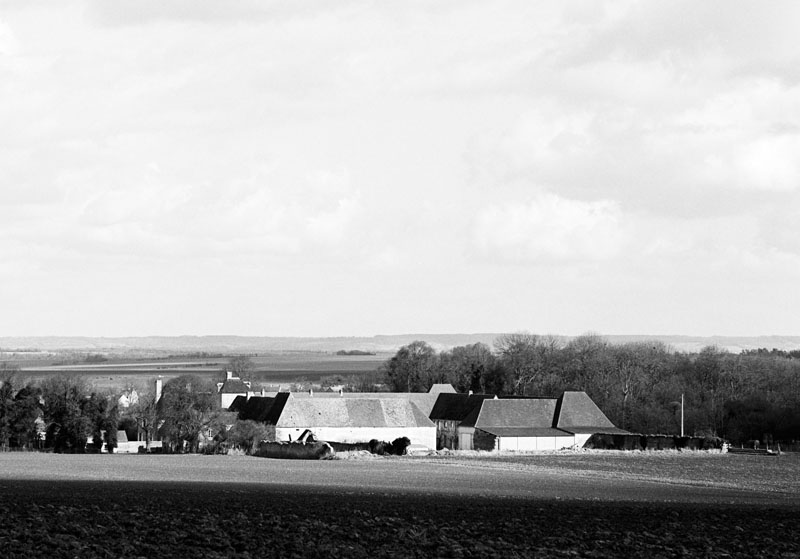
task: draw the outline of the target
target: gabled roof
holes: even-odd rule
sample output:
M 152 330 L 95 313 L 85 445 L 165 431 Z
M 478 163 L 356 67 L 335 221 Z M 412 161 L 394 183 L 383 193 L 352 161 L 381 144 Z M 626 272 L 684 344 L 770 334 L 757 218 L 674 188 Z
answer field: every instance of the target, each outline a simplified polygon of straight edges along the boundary
M 479 428 L 483 430 L 490 428 L 499 428 L 516 427 L 548 429 L 553 427 L 553 420 L 555 413 L 556 399 L 532 398 L 530 399 L 491 399 L 483 400 L 480 406 L 476 408 L 465 417 L 462 426 Z
M 239 378 L 235 377 L 225 380 L 222 386 L 219 391 L 220 393 L 229 394 L 247 394 L 249 388 L 247 384 Z
M 493 395 L 485 394 L 468 394 L 446 393 L 440 393 L 429 416 L 432 421 L 442 420 L 463 421 L 467 415 L 480 405 L 483 400 L 494 398 Z
M 567 391 L 558 400 L 558 408 L 555 415 L 554 427 L 576 433 L 610 432 L 609 429 L 617 429 L 584 391 Z
M 268 416 L 275 402 L 276 398 L 255 396 L 248 399 L 244 396 L 238 396 L 234 401 L 229 409 L 231 411 L 238 411 L 238 416 L 240 420 L 250 420 L 264 422 Z M 240 399 L 246 399 L 243 403 Z
M 433 427 L 434 425 L 414 403 L 401 398 L 296 398 L 284 392 L 286 397 L 281 405 L 276 401 L 268 415 L 267 423 L 282 427 L 310 428 L 317 427 Z
M 410 401 L 415 404 L 427 417 L 430 413 L 438 397 L 438 393 L 410 393 L 386 392 L 376 393 L 366 392 L 362 393 L 354 392 L 313 392 L 313 395 L 306 392 L 292 392 L 292 397 L 298 399 L 312 399 L 316 400 L 325 399 L 393 399 Z

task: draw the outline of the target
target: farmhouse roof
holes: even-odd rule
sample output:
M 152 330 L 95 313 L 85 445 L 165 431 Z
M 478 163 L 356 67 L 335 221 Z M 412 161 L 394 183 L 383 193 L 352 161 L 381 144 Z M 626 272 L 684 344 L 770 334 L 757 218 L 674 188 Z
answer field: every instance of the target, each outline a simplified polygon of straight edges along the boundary
M 302 428 L 327 427 L 433 427 L 433 423 L 425 415 L 412 401 L 400 398 L 297 398 L 287 393 L 282 393 L 283 401 L 279 402 L 277 397 L 268 415 L 267 423 L 282 427 L 295 427 Z
M 230 411 L 238 411 L 238 416 L 240 420 L 266 421 L 270 414 L 277 398 L 256 396 L 247 399 L 243 404 L 239 398 L 246 398 L 243 396 L 238 396 L 231 405 Z M 233 410 L 235 404 L 238 409 Z
M 606 432 L 617 429 L 614 425 L 603 413 L 586 393 L 582 391 L 565 391 L 558 400 L 553 427 L 566 430 L 572 433 L 585 433 Z
M 247 395 L 240 395 L 235 397 L 229 406 L 227 411 L 234 412 L 238 412 L 242 411 L 245 407 L 248 400 Z
M 432 409 L 439 394 L 430 392 L 426 393 L 402 393 L 394 392 L 382 393 L 360 392 L 313 392 L 313 395 L 306 392 L 292 392 L 292 397 L 298 399 L 312 399 L 316 400 L 323 399 L 387 399 L 405 400 L 414 403 L 427 417 Z
M 481 401 L 493 398 L 493 395 L 485 394 L 468 394 L 446 393 L 440 393 L 429 415 L 430 419 L 434 421 L 439 420 L 463 421 L 468 414 L 481 405 Z
M 556 405 L 556 399 L 533 398 L 529 399 L 487 399 L 482 401 L 480 406 L 474 408 L 465 418 L 461 425 L 468 427 L 474 427 L 482 429 L 503 427 L 552 428 Z
M 243 381 L 237 377 L 233 377 L 225 380 L 220 389 L 220 393 L 229 394 L 246 394 L 249 390 L 249 386 Z

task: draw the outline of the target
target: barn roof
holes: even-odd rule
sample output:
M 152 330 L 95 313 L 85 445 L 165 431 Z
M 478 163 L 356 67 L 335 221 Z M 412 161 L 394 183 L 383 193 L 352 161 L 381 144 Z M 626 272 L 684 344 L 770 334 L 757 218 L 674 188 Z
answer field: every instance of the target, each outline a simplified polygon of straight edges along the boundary
M 356 392 L 314 392 L 311 394 L 307 392 L 292 392 L 292 397 L 298 399 L 326 400 L 331 399 L 387 399 L 405 400 L 414 403 L 427 417 L 430 413 L 434 405 L 439 394 L 430 392 L 426 393 L 406 393 L 390 392 L 386 393 Z
M 226 379 L 220 389 L 220 393 L 231 394 L 245 394 L 250 390 L 247 384 L 239 378 L 234 377 Z
M 317 427 L 431 427 L 435 426 L 414 403 L 406 399 L 394 398 L 298 398 L 287 394 L 282 406 L 277 402 L 272 406 L 267 423 L 282 427 L 312 428 Z
M 603 413 L 586 393 L 582 391 L 566 391 L 558 400 L 558 405 L 555 416 L 554 427 L 566 430 L 575 433 L 584 433 L 605 432 L 609 429 L 617 429 L 613 424 Z
M 264 422 L 269 415 L 274 405 L 277 398 L 270 397 L 254 396 L 246 400 L 243 404 L 239 403 L 241 398 L 246 398 L 243 396 L 239 396 L 234 401 L 229 409 L 232 411 L 238 411 L 240 420 L 250 420 Z M 235 405 L 238 409 L 234 410 Z
M 476 408 L 480 406 L 482 401 L 493 398 L 493 395 L 485 394 L 472 394 L 440 393 L 429 415 L 430 419 L 434 421 L 439 420 L 447 420 L 460 421 L 464 420 L 466 416 Z
M 480 405 L 472 410 L 465 418 L 461 425 L 468 427 L 474 427 L 482 429 L 503 427 L 552 428 L 556 405 L 556 399 L 533 398 L 529 399 L 491 399 L 483 400 Z
M 229 406 L 227 411 L 235 412 L 239 412 L 244 409 L 248 400 L 247 395 L 240 395 L 235 397 Z

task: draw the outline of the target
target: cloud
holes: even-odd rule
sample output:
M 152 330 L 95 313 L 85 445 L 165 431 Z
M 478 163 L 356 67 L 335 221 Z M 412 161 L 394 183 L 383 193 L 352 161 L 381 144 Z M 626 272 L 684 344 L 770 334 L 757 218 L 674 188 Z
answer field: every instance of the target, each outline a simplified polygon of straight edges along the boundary
M 614 257 L 620 253 L 626 241 L 626 235 L 622 211 L 617 203 L 605 200 L 590 202 L 567 199 L 551 193 L 544 192 L 523 204 L 507 203 L 495 204 L 481 211 L 475 218 L 474 241 L 483 254 L 512 262 L 603 260 Z

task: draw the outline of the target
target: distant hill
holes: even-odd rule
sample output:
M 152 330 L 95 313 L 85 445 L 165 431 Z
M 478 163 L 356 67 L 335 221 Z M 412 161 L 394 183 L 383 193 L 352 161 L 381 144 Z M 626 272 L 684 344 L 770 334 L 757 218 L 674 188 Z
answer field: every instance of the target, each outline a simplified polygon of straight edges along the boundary
M 371 353 L 393 353 L 400 347 L 417 340 L 424 340 L 438 350 L 476 343 L 484 343 L 491 346 L 500 333 L 478 333 L 474 334 L 424 334 L 378 335 L 370 337 L 257 337 L 217 335 L 213 336 L 181 336 L 171 337 L 159 336 L 137 337 L 0 337 L 0 352 L 25 350 L 30 351 L 67 351 L 120 354 L 146 352 L 182 354 L 193 352 L 210 352 L 228 354 L 283 352 L 297 351 L 335 353 L 343 349 Z M 746 349 L 773 348 L 789 351 L 800 349 L 800 336 L 768 336 L 746 337 L 716 336 L 709 337 L 644 335 L 613 335 L 603 337 L 615 344 L 639 341 L 658 340 L 679 351 L 694 352 L 706 346 L 712 345 L 736 353 Z M 573 337 L 562 336 L 565 341 Z

